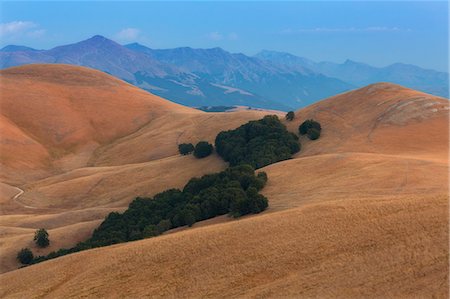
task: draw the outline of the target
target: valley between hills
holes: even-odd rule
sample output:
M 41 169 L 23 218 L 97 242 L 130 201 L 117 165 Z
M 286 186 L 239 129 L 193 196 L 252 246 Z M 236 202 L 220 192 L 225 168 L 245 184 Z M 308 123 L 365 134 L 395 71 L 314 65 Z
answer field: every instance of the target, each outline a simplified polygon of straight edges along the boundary
M 388 83 L 377 83 L 328 98 L 296 111 L 294 120 L 286 121 L 283 112 L 248 110 L 219 113 L 208 113 L 170 102 L 102 72 L 83 67 L 55 64 L 34 64 L 0 70 L 1 98 L 0 254 L 0 294 L 2 298 L 79 297 L 184 297 L 188 298 L 209 297 L 324 297 L 328 298 L 395 297 L 403 298 L 418 297 L 448 298 L 448 199 L 449 103 L 446 99 Z M 215 153 L 203 159 L 179 155 L 178 144 L 206 140 L 212 143 L 219 132 L 236 128 L 249 121 L 263 118 L 267 114 L 276 114 L 289 131 L 298 134 L 298 127 L 306 118 L 320 121 L 322 132 L 320 138 L 313 141 L 300 135 L 301 150 L 290 159 L 260 168 L 268 175 L 267 185 L 260 192 L 269 199 L 269 208 L 262 213 L 235 219 L 223 216 L 199 222 L 190 227 L 177 228 L 157 237 L 83 251 L 19 269 L 16 255 L 19 248 L 30 247 L 38 256 L 86 240 L 111 211 L 124 211 L 136 196 L 151 196 L 170 188 L 182 188 L 190 178 L 224 170 L 228 165 Z M 43 226 L 50 234 L 51 245 L 43 250 L 33 244 L 34 231 Z

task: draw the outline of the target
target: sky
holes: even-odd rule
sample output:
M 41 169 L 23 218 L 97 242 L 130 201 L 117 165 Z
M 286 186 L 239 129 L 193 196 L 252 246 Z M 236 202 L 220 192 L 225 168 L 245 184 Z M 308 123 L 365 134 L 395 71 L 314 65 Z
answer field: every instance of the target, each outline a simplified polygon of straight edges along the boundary
M 169 48 L 187 46 L 198 48 L 220 47 L 229 51 L 253 55 L 263 49 L 287 52 L 317 61 L 343 62 L 348 59 L 381 67 L 398 62 L 413 64 L 423 67 L 443 71 L 448 69 L 448 2 L 392 1 L 330 1 L 303 1 L 289 2 L 255 1 L 245 2 L 237 1 L 221 2 L 217 1 L 175 2 L 171 1 L 159 2 L 151 1 L 130 2 L 112 1 L 88 2 L 84 1 L 72 2 L 51 1 L 13 2 L 2 1 L 0 9 L 0 47 L 10 44 L 24 45 L 39 49 L 47 49 L 60 45 L 77 42 L 98 34 L 112 39 L 122 44 L 137 42 L 153 48 Z

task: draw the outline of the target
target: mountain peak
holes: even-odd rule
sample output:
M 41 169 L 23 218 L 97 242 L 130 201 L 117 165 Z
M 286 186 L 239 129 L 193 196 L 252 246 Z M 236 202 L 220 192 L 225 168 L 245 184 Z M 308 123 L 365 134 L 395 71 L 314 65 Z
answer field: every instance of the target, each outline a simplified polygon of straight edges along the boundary
M 88 39 L 89 40 L 108 40 L 107 38 L 101 35 L 94 35 L 94 36 Z
M 111 44 L 115 44 L 119 45 L 116 42 L 103 36 L 99 35 L 94 35 L 94 36 L 88 39 L 84 40 L 78 43 L 84 43 L 96 45 L 97 44 L 102 44 L 107 43 Z

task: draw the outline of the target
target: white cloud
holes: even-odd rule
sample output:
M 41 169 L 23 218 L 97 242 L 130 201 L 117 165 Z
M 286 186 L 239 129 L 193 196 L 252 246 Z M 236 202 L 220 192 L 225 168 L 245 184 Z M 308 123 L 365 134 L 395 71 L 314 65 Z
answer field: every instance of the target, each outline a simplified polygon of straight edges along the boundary
M 15 21 L 11 22 L 5 23 L 0 23 L 0 37 L 6 37 L 8 38 L 20 36 L 25 34 L 29 34 L 33 32 L 43 30 L 41 29 L 35 30 L 38 26 L 36 23 L 28 21 Z
M 140 36 L 140 30 L 136 28 L 125 28 L 121 30 L 115 35 L 116 39 L 117 39 L 123 42 L 133 41 L 137 40 Z
M 341 33 L 364 32 L 408 32 L 412 29 L 404 29 L 396 27 L 376 26 L 371 27 L 367 27 L 361 28 L 355 27 L 337 28 L 319 27 L 313 28 L 291 29 L 285 29 L 280 32 L 282 34 L 288 34 L 309 33 L 328 33 L 332 32 Z

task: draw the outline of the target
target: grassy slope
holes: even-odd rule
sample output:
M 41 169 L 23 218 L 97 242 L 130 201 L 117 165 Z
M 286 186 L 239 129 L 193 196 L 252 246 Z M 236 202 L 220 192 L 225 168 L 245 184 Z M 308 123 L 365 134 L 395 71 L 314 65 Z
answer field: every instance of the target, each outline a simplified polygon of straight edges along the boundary
M 95 296 L 145 295 L 201 297 L 262 296 L 302 296 L 338 297 L 436 295 L 444 298 L 448 293 L 447 225 L 448 217 L 448 101 L 390 84 L 377 84 L 320 102 L 297 112 L 295 121 L 287 125 L 294 132 L 303 119 L 312 117 L 319 120 L 324 128 L 322 137 L 316 142 L 302 140 L 303 150 L 293 159 L 263 168 L 269 174 L 269 182 L 264 192 L 270 199 L 270 208 L 265 215 L 173 233 L 162 237 L 88 251 L 1 275 L 4 295 L 23 297 L 46 295 L 62 297 L 90 295 Z M 6 199 L 2 205 L 11 209 L 0 220 L 5 230 L 2 246 L 25 242 L 31 238 L 30 228 L 47 225 L 64 232 L 74 240 L 81 227 L 91 230 L 100 214 L 126 204 L 126 194 L 138 191 L 150 193 L 165 187 L 161 182 L 184 183 L 177 171 L 179 163 L 183 165 L 186 177 L 222 167 L 218 158 L 213 156 L 205 167 L 187 157 L 160 158 L 162 153 L 176 151 L 176 142 L 199 138 L 211 139 L 223 126 L 235 126 L 256 115 L 228 114 L 222 120 L 220 114 L 203 119 L 190 113 L 185 118 L 166 115 L 171 121 L 151 122 L 135 132 L 98 148 L 88 162 L 98 167 L 79 169 L 25 185 L 24 203 L 40 205 L 41 209 L 32 211 L 18 207 Z M 143 162 L 142 149 L 148 149 L 154 162 L 126 165 L 131 162 Z M 87 186 L 93 186 L 86 197 L 80 194 Z M 179 121 L 184 131 L 180 131 L 173 121 Z M 163 144 L 164 151 L 160 152 L 156 144 Z

